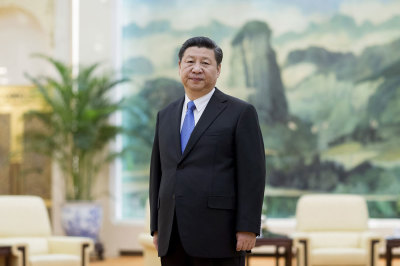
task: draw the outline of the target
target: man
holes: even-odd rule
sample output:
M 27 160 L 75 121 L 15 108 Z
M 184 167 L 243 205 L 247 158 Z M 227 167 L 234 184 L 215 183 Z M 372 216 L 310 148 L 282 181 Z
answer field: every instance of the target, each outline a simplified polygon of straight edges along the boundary
M 218 90 L 215 85 L 220 74 L 223 52 L 211 39 L 204 37 L 195 37 L 187 40 L 182 46 L 179 52 L 179 74 L 185 90 L 185 96 L 169 105 L 158 113 L 151 162 L 150 179 L 151 232 L 163 266 L 228 265 L 244 265 L 244 253 L 254 247 L 256 236 L 260 231 L 260 222 L 265 182 L 265 158 L 263 142 L 256 112 L 253 106 L 245 102 L 227 95 Z

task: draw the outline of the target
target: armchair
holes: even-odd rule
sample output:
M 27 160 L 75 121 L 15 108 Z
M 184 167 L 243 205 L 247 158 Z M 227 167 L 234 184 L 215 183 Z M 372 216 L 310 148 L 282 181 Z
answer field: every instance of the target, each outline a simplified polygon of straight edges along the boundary
M 146 212 L 145 227 L 145 231 L 139 235 L 138 239 L 140 244 L 142 245 L 143 249 L 144 266 L 161 266 L 161 262 L 159 256 L 158 258 L 158 253 L 153 243 L 153 239 L 150 233 L 150 211 L 149 202 L 147 199 L 146 206 Z
M 357 266 L 378 266 L 378 252 L 379 244 L 382 240 L 381 237 L 368 231 L 368 211 L 366 202 L 363 197 L 355 195 L 322 194 L 320 195 L 306 195 L 301 197 L 297 203 L 296 212 L 296 232 L 293 236 L 295 246 L 298 248 L 300 263 L 305 266 L 336 265 Z
M 0 196 L 0 211 L 1 215 L 0 224 L 0 245 L 9 245 L 12 249 L 13 260 L 12 265 L 21 266 L 85 266 L 89 265 L 89 255 L 93 248 L 92 240 L 88 238 L 78 237 L 52 236 L 49 218 L 44 202 L 40 197 L 32 196 Z

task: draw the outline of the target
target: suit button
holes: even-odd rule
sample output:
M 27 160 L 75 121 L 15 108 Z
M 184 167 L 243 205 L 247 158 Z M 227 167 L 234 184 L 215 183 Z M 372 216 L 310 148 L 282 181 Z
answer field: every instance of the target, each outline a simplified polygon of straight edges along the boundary
M 175 194 L 173 194 L 172 197 L 172 199 L 175 199 Z
M 179 169 L 183 169 L 185 167 L 181 164 L 180 164 L 176 167 Z

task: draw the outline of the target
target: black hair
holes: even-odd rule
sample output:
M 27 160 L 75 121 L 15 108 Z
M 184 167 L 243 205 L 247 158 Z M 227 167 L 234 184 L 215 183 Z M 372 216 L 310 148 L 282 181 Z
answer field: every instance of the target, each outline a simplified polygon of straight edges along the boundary
M 203 47 L 214 50 L 215 60 L 216 58 L 217 65 L 220 65 L 222 61 L 223 57 L 223 53 L 221 48 L 211 39 L 207 37 L 199 36 L 195 37 L 193 37 L 185 41 L 179 51 L 178 58 L 179 56 L 179 61 L 181 61 L 184 53 L 185 52 L 187 48 L 196 46 L 197 47 L 201 48 Z

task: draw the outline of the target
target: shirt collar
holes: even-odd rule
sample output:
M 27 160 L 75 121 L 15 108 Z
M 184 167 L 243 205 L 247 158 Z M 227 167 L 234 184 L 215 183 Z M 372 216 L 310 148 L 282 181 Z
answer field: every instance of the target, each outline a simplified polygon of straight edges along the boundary
M 203 96 L 194 100 L 194 103 L 198 112 L 202 112 L 205 108 L 207 105 L 210 99 L 215 91 L 215 88 L 213 88 L 210 92 Z M 187 108 L 187 104 L 190 100 L 191 101 L 185 93 L 184 111 L 186 112 Z

